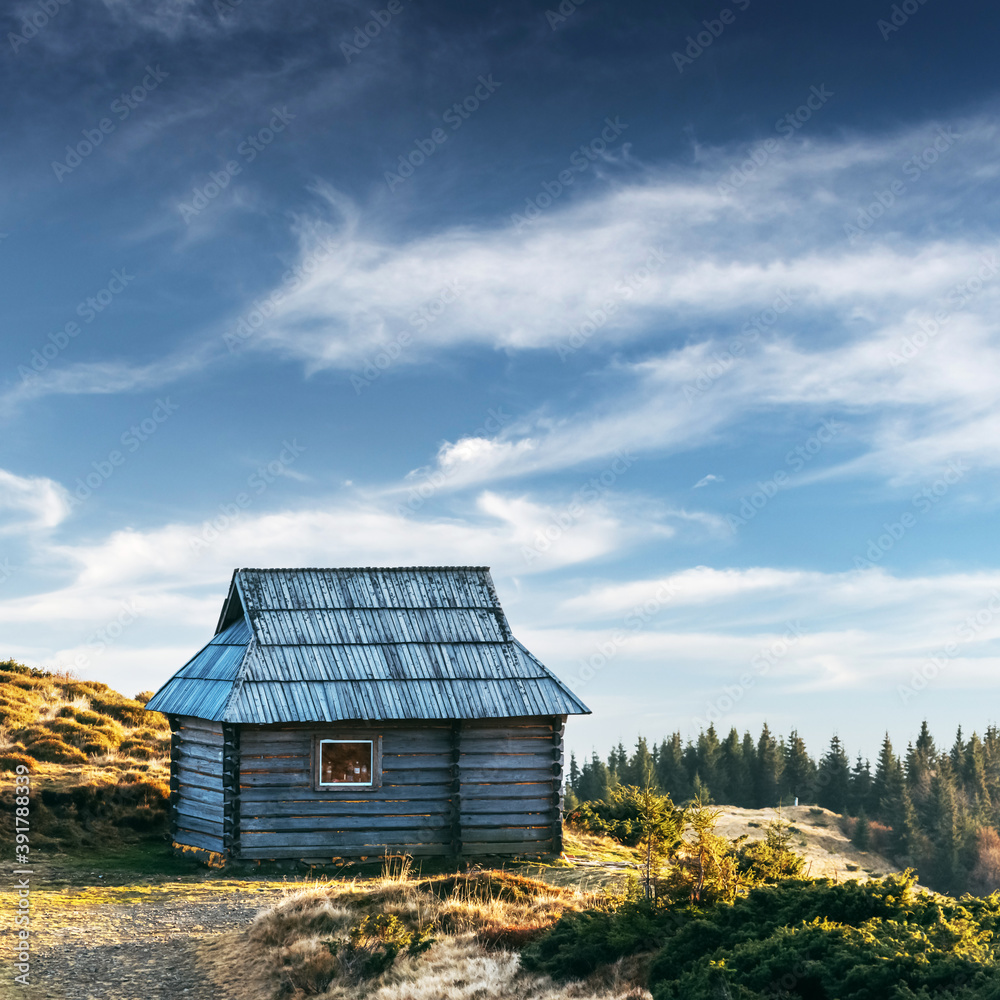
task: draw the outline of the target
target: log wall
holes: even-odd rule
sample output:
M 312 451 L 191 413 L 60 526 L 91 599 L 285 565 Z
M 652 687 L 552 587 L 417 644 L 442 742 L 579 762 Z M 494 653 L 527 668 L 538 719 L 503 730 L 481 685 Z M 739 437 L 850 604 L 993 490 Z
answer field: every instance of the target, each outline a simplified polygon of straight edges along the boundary
M 222 854 L 227 852 L 227 804 L 231 823 L 232 795 L 224 786 L 224 758 L 228 755 L 222 724 L 188 717 L 172 718 L 171 792 L 172 808 L 172 836 L 176 845 Z
M 289 726 L 241 726 L 239 733 L 238 835 L 232 846 L 233 855 L 247 859 L 300 858 L 318 860 L 404 851 L 415 856 L 500 853 L 545 853 L 561 849 L 561 812 L 560 799 L 563 717 L 474 721 Z M 312 755 L 316 738 L 368 738 L 382 736 L 382 784 L 373 790 L 314 788 Z

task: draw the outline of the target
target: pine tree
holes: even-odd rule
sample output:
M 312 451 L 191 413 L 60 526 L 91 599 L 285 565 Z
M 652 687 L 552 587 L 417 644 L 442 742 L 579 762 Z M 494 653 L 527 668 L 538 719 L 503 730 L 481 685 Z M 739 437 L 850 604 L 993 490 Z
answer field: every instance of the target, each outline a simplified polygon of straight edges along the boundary
M 974 731 L 966 746 L 963 773 L 964 783 L 972 814 L 977 821 L 983 823 L 987 822 L 992 811 L 992 805 L 986 781 L 984 746 Z
M 720 772 L 721 780 L 718 798 L 720 802 L 739 805 L 741 797 L 750 781 L 750 774 L 744 759 L 743 747 L 737 730 L 733 727 L 722 744 L 721 749 Z
M 623 744 L 620 740 L 617 747 L 612 750 L 608 758 L 608 768 L 612 776 L 612 784 L 622 783 L 622 775 L 627 772 L 628 762 L 628 756 Z
M 962 735 L 962 727 L 959 725 L 957 729 L 956 738 L 954 743 L 950 752 L 951 765 L 957 777 L 961 772 L 965 754 L 965 746 Z
M 820 764 L 817 777 L 817 801 L 819 805 L 839 814 L 846 812 L 851 793 L 851 778 L 850 763 L 838 735 L 834 735 L 831 739 L 829 747 Z
M 636 749 L 626 768 L 625 776 L 621 779 L 623 784 L 628 784 L 643 789 L 650 789 L 652 793 L 658 793 L 659 785 L 652 756 L 649 751 L 646 739 L 640 736 L 637 740 Z
M 884 737 L 874 777 L 872 789 L 872 800 L 875 811 L 875 818 L 892 826 L 892 818 L 903 780 L 902 767 L 894 752 L 888 732 Z
M 709 804 L 713 802 L 711 790 L 707 784 L 702 781 L 700 774 L 696 772 L 692 786 L 692 800 L 705 804 Z
M 659 787 L 676 802 L 685 801 L 690 797 L 690 783 L 684 761 L 682 738 L 680 732 L 674 732 L 669 741 L 664 740 L 659 747 L 656 764 Z
M 607 766 L 594 751 L 590 760 L 583 765 L 576 791 L 579 801 L 610 801 L 611 774 Z
M 928 815 L 928 832 L 934 845 L 930 875 L 936 889 L 956 896 L 963 887 L 964 879 L 960 863 L 961 836 L 959 814 L 953 770 L 949 756 L 943 756 L 932 779 Z
M 576 792 L 580 777 L 580 769 L 575 756 L 575 752 L 571 752 L 568 775 L 569 787 Z
M 871 837 L 869 820 L 863 807 L 859 812 L 856 822 L 852 838 L 852 843 L 860 850 L 865 851 L 869 850 Z
M 781 785 L 783 793 L 781 798 L 791 800 L 797 799 L 804 803 L 815 801 L 816 766 L 809 755 L 804 742 L 796 730 L 792 731 L 784 748 L 784 764 Z
M 850 791 L 848 806 L 849 814 L 858 815 L 863 811 L 867 813 L 872 809 L 872 779 L 870 767 L 870 763 L 866 758 L 863 763 L 859 753 L 851 772 Z
M 745 777 L 741 785 L 737 790 L 737 805 L 747 808 L 754 808 L 756 797 L 754 781 L 757 770 L 757 748 L 752 736 L 749 731 L 745 731 L 742 741 L 742 754 L 744 773 Z
M 772 736 L 766 723 L 764 723 L 757 746 L 755 782 L 756 807 L 760 808 L 777 805 L 779 800 L 781 776 L 783 762 L 777 741 Z
M 699 733 L 697 744 L 697 770 L 702 780 L 717 795 L 723 795 L 725 782 L 721 770 L 722 751 L 714 725 L 710 724 L 708 730 Z M 718 801 L 725 801 L 721 797 Z

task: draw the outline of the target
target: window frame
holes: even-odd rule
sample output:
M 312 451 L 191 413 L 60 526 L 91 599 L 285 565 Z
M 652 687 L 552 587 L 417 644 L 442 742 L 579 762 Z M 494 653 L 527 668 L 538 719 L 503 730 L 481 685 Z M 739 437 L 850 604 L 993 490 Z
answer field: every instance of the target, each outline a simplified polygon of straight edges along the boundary
M 312 741 L 312 759 L 311 766 L 313 790 L 319 792 L 342 794 L 362 793 L 367 794 L 380 788 L 382 783 L 382 735 L 371 731 L 337 731 L 315 734 Z M 324 783 L 322 779 L 322 747 L 324 742 L 343 743 L 370 743 L 372 751 L 371 781 L 367 783 L 356 782 Z

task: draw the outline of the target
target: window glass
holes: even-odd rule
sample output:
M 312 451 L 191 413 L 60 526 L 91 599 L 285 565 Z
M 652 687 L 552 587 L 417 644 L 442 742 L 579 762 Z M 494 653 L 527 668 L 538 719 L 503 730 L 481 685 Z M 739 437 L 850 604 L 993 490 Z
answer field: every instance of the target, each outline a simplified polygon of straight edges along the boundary
M 373 750 L 373 741 L 354 741 L 320 740 L 320 783 L 324 785 L 343 784 L 364 784 L 368 785 L 372 784 Z

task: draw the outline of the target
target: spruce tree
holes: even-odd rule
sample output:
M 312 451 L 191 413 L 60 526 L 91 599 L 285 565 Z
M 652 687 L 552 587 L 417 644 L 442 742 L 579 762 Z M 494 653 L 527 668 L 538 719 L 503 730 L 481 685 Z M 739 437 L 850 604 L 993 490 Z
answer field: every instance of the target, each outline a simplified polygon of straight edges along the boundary
M 756 802 L 755 777 L 757 770 L 757 748 L 752 736 L 749 731 L 745 731 L 742 741 L 742 754 L 744 779 L 737 791 L 737 805 L 746 808 L 753 808 Z
M 834 735 L 831 739 L 829 747 L 820 764 L 817 779 L 817 803 L 821 806 L 841 815 L 847 811 L 851 792 L 851 778 L 850 763 L 838 735 Z
M 621 783 L 632 785 L 641 789 L 648 789 L 655 793 L 659 793 L 659 784 L 655 769 L 653 758 L 649 751 L 646 739 L 640 736 L 637 740 L 635 753 L 629 761 L 626 772 L 626 777 Z
M 966 746 L 963 773 L 964 784 L 972 815 L 980 823 L 988 823 L 992 810 L 992 804 L 986 781 L 984 746 L 974 731 Z
M 594 751 L 589 762 L 585 762 L 581 770 L 577 791 L 577 796 L 580 801 L 610 801 L 611 774 L 608 767 Z
M 866 758 L 862 763 L 862 758 L 859 753 L 851 772 L 850 791 L 848 806 L 848 812 L 853 815 L 859 815 L 863 811 L 867 813 L 872 810 L 872 779 L 870 767 L 870 763 Z
M 902 768 L 894 752 L 888 732 L 884 737 L 876 767 L 872 789 L 872 800 L 875 818 L 892 826 L 892 818 L 903 780 Z
M 933 846 L 933 856 L 929 876 L 938 891 L 956 895 L 964 888 L 964 877 L 960 865 L 961 831 L 953 768 L 949 756 L 942 756 L 931 782 L 931 791 L 928 809 L 929 833 Z
M 719 801 L 724 801 L 723 796 L 725 782 L 721 772 L 722 751 L 714 725 L 710 724 L 708 730 L 699 733 L 697 744 L 697 770 L 703 782 L 707 784 Z
M 757 808 L 773 806 L 778 804 L 780 793 L 781 772 L 783 763 L 778 744 L 765 722 L 760 735 L 757 746 L 755 784 Z
M 733 727 L 722 744 L 720 766 L 720 789 L 717 795 L 717 800 L 723 803 L 741 805 L 740 799 L 749 781 L 749 773 L 744 760 L 742 744 L 737 730 Z
M 815 801 L 816 779 L 816 767 L 807 750 L 804 742 L 796 730 L 792 730 L 784 748 L 784 764 L 781 785 L 783 793 L 781 798 L 790 802 L 797 799 L 802 803 Z
M 664 740 L 659 747 L 656 764 L 659 787 L 676 802 L 684 801 L 690 797 L 690 781 L 685 768 L 682 739 L 680 732 L 674 732 L 669 741 Z

